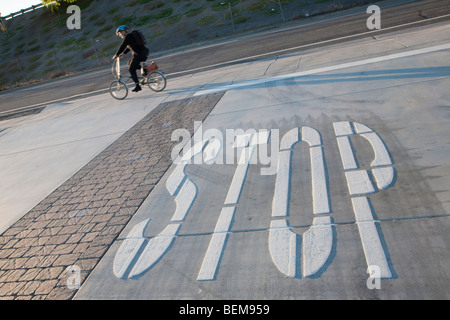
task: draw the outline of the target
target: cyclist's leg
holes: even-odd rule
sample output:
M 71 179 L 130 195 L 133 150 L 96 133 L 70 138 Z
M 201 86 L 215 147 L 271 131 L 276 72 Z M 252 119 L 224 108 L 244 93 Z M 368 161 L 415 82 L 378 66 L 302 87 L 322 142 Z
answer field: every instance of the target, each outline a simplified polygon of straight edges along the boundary
M 137 71 L 140 67 L 140 61 L 136 57 L 132 57 L 134 58 L 130 61 L 129 70 L 129 72 L 133 81 L 137 84 L 139 82 L 137 74 Z
M 137 70 L 140 69 L 140 61 L 139 57 L 135 56 L 134 55 L 131 61 L 130 60 L 129 70 L 132 80 L 135 82 L 136 86 L 134 90 L 135 92 L 140 91 L 141 88 L 139 84 L 139 80 L 137 74 Z
M 148 55 L 146 54 L 142 54 L 144 55 L 140 56 L 140 64 L 142 68 L 142 71 L 145 66 L 145 62 L 147 61 L 148 57 Z
M 148 58 L 148 56 L 147 52 L 144 52 L 144 53 L 138 56 L 139 60 L 139 68 L 141 72 L 141 76 L 144 78 L 144 82 L 143 83 L 145 82 L 145 77 L 146 77 L 148 73 L 146 69 L 146 62 Z

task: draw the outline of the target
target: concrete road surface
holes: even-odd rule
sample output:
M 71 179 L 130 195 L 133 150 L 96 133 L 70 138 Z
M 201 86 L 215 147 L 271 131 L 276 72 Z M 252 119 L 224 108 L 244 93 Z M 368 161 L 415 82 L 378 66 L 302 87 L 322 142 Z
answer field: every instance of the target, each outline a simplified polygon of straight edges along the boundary
M 200 127 L 179 128 L 175 136 L 185 137 L 184 130 L 194 134 L 192 141 L 182 138 L 190 150 L 169 169 L 77 294 L 76 299 L 106 298 L 111 299 L 408 299 L 448 298 L 449 244 L 449 166 L 449 59 L 448 24 L 331 47 L 301 55 L 290 55 L 210 72 L 180 81 L 196 97 L 225 91 L 224 95 Z M 204 77 L 212 78 L 198 90 L 197 82 Z
M 108 94 L 53 105 L 35 115 L 0 122 L 1 193 L 2 231 L 0 238 L 0 297 L 7 299 L 220 299 L 449 299 L 449 260 L 450 190 L 449 146 L 450 24 L 440 23 L 433 25 L 240 64 L 175 78 L 161 94 L 146 90 L 118 103 Z

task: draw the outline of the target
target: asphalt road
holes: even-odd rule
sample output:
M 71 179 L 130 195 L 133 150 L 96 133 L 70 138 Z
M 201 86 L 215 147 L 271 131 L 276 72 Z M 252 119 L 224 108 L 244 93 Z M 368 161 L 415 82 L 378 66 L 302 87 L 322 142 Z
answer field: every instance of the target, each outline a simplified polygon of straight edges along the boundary
M 316 46 L 382 33 L 388 31 L 416 26 L 418 22 L 429 23 L 450 19 L 450 0 L 423 0 L 415 1 L 407 0 L 387 2 L 381 6 L 381 30 L 369 32 L 366 23 L 369 16 L 365 11 L 359 8 L 313 18 L 309 20 L 284 26 L 277 29 L 272 28 L 259 32 L 239 35 L 234 38 L 217 40 L 218 42 L 188 50 L 157 57 L 158 62 L 162 69 L 170 78 L 183 74 L 196 72 L 210 68 L 246 61 L 257 58 L 271 57 L 292 52 L 298 52 Z M 78 95 L 93 94 L 100 92 L 108 86 L 109 80 L 113 78 L 109 67 L 82 73 L 0 93 L 0 116 L 22 112 L 31 108 L 41 107 L 52 101 L 72 98 Z

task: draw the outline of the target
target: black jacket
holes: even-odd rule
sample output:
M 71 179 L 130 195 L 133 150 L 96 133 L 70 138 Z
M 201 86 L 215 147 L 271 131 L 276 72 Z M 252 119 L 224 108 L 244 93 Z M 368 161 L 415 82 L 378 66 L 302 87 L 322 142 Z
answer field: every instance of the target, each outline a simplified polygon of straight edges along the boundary
M 130 33 L 128 33 L 124 39 L 116 54 L 116 56 L 118 56 L 123 53 L 127 53 L 130 51 L 132 51 L 133 56 L 148 56 L 149 51 L 150 50 L 143 45 L 141 45 L 137 44 L 137 42 L 134 36 Z

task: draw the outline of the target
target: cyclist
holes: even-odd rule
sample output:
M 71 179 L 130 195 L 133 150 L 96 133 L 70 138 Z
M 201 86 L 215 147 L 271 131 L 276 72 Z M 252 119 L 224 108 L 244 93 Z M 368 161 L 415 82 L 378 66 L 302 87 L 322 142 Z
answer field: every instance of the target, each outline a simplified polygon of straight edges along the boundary
M 132 91 L 134 92 L 138 92 L 142 90 L 141 86 L 140 86 L 137 74 L 137 70 L 140 69 L 140 63 L 147 60 L 149 53 L 149 49 L 145 45 L 145 40 L 141 32 L 136 30 L 130 33 L 128 31 L 128 25 L 123 25 L 118 27 L 116 31 L 116 35 L 122 38 L 123 41 L 113 58 L 122 57 L 127 53 L 131 51 L 132 53 L 132 57 L 128 63 L 129 67 L 129 71 L 132 79 L 135 82 L 136 86 Z

